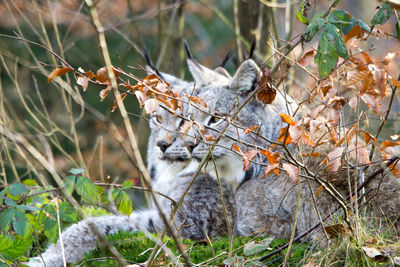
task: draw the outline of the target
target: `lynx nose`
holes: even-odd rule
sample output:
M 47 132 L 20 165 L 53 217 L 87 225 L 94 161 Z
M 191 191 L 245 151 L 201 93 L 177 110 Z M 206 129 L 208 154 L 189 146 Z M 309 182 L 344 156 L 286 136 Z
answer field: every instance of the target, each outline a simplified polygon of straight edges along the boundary
M 158 146 L 163 153 L 165 153 L 165 152 L 171 144 L 170 144 L 163 140 L 158 140 L 160 141 L 157 141 L 156 145 Z
M 190 154 L 192 152 L 195 146 L 195 143 L 192 141 L 185 141 L 184 144 L 188 150 Z

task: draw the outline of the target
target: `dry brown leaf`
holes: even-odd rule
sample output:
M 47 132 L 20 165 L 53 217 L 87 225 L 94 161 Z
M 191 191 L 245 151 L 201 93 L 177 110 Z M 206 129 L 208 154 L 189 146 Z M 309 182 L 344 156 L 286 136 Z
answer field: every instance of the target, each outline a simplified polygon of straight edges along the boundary
M 102 102 L 107 96 L 112 89 L 112 87 L 110 86 L 107 87 L 101 90 L 99 94 L 100 98 L 100 102 Z
M 81 85 L 85 93 L 86 89 L 87 91 L 89 80 L 89 78 L 83 75 L 78 75 L 77 82 L 78 85 Z
M 399 88 L 400 88 L 400 81 L 395 80 L 394 78 L 390 78 L 390 79 L 395 86 Z
M 365 146 L 360 145 L 360 143 L 356 148 L 355 144 L 350 144 L 348 148 L 349 151 L 351 156 L 353 159 L 357 159 L 358 163 L 362 165 L 371 163 L 369 159 L 367 150 Z
M 371 134 L 365 131 L 361 130 L 360 131 L 366 144 L 368 145 L 371 141 L 375 144 L 376 144 L 376 138 Z
M 61 68 L 57 68 L 51 72 L 49 76 L 48 77 L 47 84 L 49 84 L 53 78 L 61 76 L 73 70 L 72 68 L 67 67 L 63 67 Z
M 287 114 L 281 113 L 280 114 L 282 121 L 287 123 L 292 126 L 294 126 L 296 123 L 294 119 L 294 118 Z
M 155 112 L 158 108 L 161 103 L 159 100 L 155 99 L 147 99 L 144 103 L 144 107 L 147 114 L 151 114 Z
M 279 143 L 283 143 L 285 140 L 285 145 L 292 143 L 292 140 L 289 133 L 286 136 L 286 134 L 288 127 L 284 127 L 280 129 L 280 135 L 277 139 L 276 142 Z
M 371 65 L 373 64 L 369 65 L 369 69 L 370 69 L 373 76 L 373 78 L 378 89 L 380 93 L 381 98 L 384 98 L 386 94 L 386 88 L 387 72 L 384 70 L 383 69 L 379 69 L 376 65 Z
M 318 106 L 314 108 L 309 112 L 309 116 L 313 119 L 316 119 L 320 114 L 326 107 L 325 105 L 318 105 Z
M 351 39 L 355 37 L 357 38 L 361 38 L 363 34 L 362 31 L 361 27 L 357 24 L 355 24 L 355 26 L 348 32 L 344 35 L 343 40 L 345 42 L 346 42 Z
M 298 183 L 299 177 L 299 171 L 297 167 L 291 164 L 285 163 L 282 164 L 283 169 L 287 172 L 289 176 L 293 181 L 294 183 Z
M 115 99 L 113 105 L 111 112 L 114 112 L 118 106 L 117 102 L 116 101 Z M 122 102 L 127 95 L 127 93 L 123 93 L 122 92 L 121 97 Z
M 346 73 L 347 82 L 347 86 L 349 86 L 357 84 L 357 83 L 362 81 L 368 76 L 370 72 L 367 70 L 361 70 L 355 69 L 350 71 Z
M 366 244 L 368 244 L 373 245 L 378 243 L 378 241 L 376 237 L 372 236 L 368 238 L 366 242 Z
M 200 97 L 198 96 L 191 96 L 187 94 L 186 93 L 186 97 L 188 97 L 190 101 L 191 101 L 196 104 L 199 108 L 206 108 L 207 106 L 206 102 Z
M 357 106 L 358 100 L 357 102 L 358 98 L 357 96 L 354 96 L 348 103 L 350 107 L 350 109 L 351 107 L 353 111 L 356 112 Z
M 184 138 L 187 134 L 191 127 L 193 126 L 194 122 L 190 120 L 186 120 L 188 121 L 185 121 L 183 125 L 181 126 L 179 130 L 181 138 Z
M 321 186 L 320 185 L 316 191 L 315 195 L 317 198 L 322 191 L 323 187 Z
M 108 76 L 107 69 L 106 67 L 101 67 L 96 73 L 96 77 L 98 82 L 102 83 L 106 83 L 111 84 L 111 83 Z M 118 78 L 119 76 L 119 72 L 116 68 L 112 67 L 115 77 Z
M 364 94 L 360 97 L 367 106 L 369 108 L 378 115 L 380 116 L 381 114 L 381 98 L 380 100 L 377 96 L 369 94 Z
M 243 130 L 243 133 L 246 134 L 253 132 L 254 130 L 258 128 L 258 126 L 256 125 L 251 127 L 250 127 Z
M 273 88 L 271 76 L 268 68 L 266 67 L 265 66 L 261 79 L 258 84 L 257 95 L 257 99 L 266 104 L 270 104 L 274 101 L 276 94 L 276 90 L 277 89 Z
M 145 93 L 144 93 L 141 91 L 135 91 L 135 94 L 140 105 L 140 109 L 141 108 L 143 107 L 145 102 L 148 98 Z
M 346 225 L 342 224 L 334 224 L 336 225 L 332 225 L 325 227 L 325 231 L 326 231 L 330 238 L 332 238 L 336 237 L 340 235 L 346 235 L 350 234 L 350 230 L 349 229 Z
M 212 141 L 213 142 L 217 140 L 211 135 L 206 134 L 204 135 L 203 136 L 206 141 Z
M 289 127 L 289 135 L 292 141 L 292 143 L 297 144 L 302 136 L 302 134 L 303 130 L 301 126 L 298 126 L 296 125 L 292 127 Z
M 279 165 L 277 162 L 276 164 L 268 165 L 265 169 L 263 178 L 267 177 L 268 176 L 273 172 L 276 174 L 274 175 L 279 175 Z
M 386 65 L 391 61 L 397 56 L 398 56 L 398 53 L 392 52 L 388 52 L 390 53 L 387 53 L 382 63 L 385 65 Z
M 311 154 L 307 152 L 303 152 L 301 155 L 303 156 L 301 157 L 320 157 L 321 155 L 321 153 L 319 152 L 312 152 Z
M 330 152 L 329 152 L 327 156 L 328 160 L 327 162 L 328 166 L 328 170 L 331 172 L 337 172 L 341 164 L 341 157 L 344 150 L 344 147 L 337 147 Z
M 307 66 L 314 61 L 315 50 L 313 49 L 311 49 L 304 53 L 304 55 L 299 59 L 298 63 L 301 65 L 306 67 Z
M 328 106 L 330 106 L 335 109 L 338 110 L 342 109 L 346 102 L 346 101 L 344 97 L 339 97 L 335 96 L 331 98 L 330 98 L 328 102 Z

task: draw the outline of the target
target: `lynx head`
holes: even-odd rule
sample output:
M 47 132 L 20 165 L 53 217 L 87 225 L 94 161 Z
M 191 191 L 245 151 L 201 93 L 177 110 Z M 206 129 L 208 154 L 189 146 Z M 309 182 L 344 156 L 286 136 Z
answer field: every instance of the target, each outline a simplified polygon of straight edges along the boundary
M 239 184 L 244 180 L 252 177 L 261 171 L 262 167 L 258 164 L 252 164 L 249 170 L 244 173 L 242 157 L 232 147 L 237 144 L 241 151 L 245 152 L 260 147 L 266 148 L 271 144 L 265 140 L 275 141 L 279 134 L 281 124 L 280 113 L 292 114 L 297 107 L 296 103 L 290 97 L 278 92 L 274 102 L 266 105 L 253 98 L 250 102 L 242 106 L 256 88 L 261 77 L 261 71 L 253 60 L 249 59 L 241 64 L 233 77 L 228 76 L 209 69 L 189 58 L 188 65 L 194 79 L 198 94 L 208 105 L 205 109 L 196 108 L 192 106 L 188 108 L 188 112 L 192 114 L 195 122 L 204 126 L 205 130 L 195 126 L 189 132 L 189 136 L 195 136 L 197 144 L 192 151 L 192 156 L 195 161 L 199 162 L 207 155 L 212 144 L 226 127 L 225 132 L 215 148 L 205 170 L 210 175 L 216 178 L 217 175 L 230 182 Z M 258 127 L 254 132 L 245 134 L 243 130 L 254 126 Z M 259 162 L 263 159 L 255 157 L 254 162 Z

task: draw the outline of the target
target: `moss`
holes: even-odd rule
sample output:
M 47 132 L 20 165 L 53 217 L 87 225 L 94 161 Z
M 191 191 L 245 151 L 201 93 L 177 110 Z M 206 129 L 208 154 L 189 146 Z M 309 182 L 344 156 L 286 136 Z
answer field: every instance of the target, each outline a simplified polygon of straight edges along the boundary
M 257 244 L 262 244 L 263 237 L 234 237 L 232 244 L 232 256 L 228 261 L 229 241 L 227 237 L 220 237 L 212 240 L 211 245 L 207 242 L 200 242 L 189 240 L 181 240 L 186 254 L 194 264 L 199 264 L 211 259 L 214 259 L 203 265 L 211 266 L 215 266 L 227 261 L 241 265 L 254 266 L 264 265 L 256 260 L 267 254 L 287 242 L 287 240 L 280 239 L 276 239 L 266 245 L 265 249 L 259 253 L 249 256 L 245 256 L 244 249 L 245 244 L 253 241 Z M 123 255 L 126 260 L 136 263 L 141 263 L 146 261 L 150 255 L 156 243 L 141 232 L 131 233 L 121 232 L 108 237 L 109 242 Z M 113 257 L 109 250 L 103 247 L 96 250 L 87 255 L 82 262 L 86 262 L 82 266 L 118 266 L 116 259 L 103 259 L 107 257 Z M 290 256 L 290 262 L 299 262 L 304 256 L 307 249 L 307 245 L 302 245 Z M 155 261 L 155 265 L 166 265 L 172 261 L 162 250 Z M 179 254 L 176 248 L 175 243 L 171 238 L 165 237 L 163 241 L 177 258 Z M 284 257 L 280 257 L 282 254 L 269 258 L 268 261 L 276 260 L 267 264 L 270 266 L 277 266 L 282 263 Z M 102 260 L 84 261 L 99 258 L 103 258 Z M 155 235 L 151 235 L 152 240 L 158 237 Z M 297 246 L 296 243 L 293 247 Z

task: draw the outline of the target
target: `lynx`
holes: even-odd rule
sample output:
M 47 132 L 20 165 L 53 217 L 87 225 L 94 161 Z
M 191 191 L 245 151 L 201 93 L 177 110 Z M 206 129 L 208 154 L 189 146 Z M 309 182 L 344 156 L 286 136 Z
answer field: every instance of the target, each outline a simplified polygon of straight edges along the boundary
M 157 194 L 156 198 L 165 217 L 168 218 L 173 206 L 170 199 L 176 202 L 180 200 L 192 181 L 193 172 L 188 171 L 187 167 L 190 163 L 190 153 L 194 145 L 192 141 L 184 142 L 178 137 L 182 119 L 171 114 L 166 106 L 161 106 L 152 116 L 149 123 L 151 130 L 147 154 L 149 171 L 153 180 L 152 185 L 153 190 L 169 197 L 169 199 Z M 235 219 L 236 211 L 232 187 L 229 183 L 220 183 L 222 194 L 220 194 L 218 181 L 203 173 L 198 176 L 189 190 L 181 206 L 177 211 L 172 222 L 168 224 L 182 237 L 199 240 L 211 236 L 220 236 L 227 234 L 227 219 L 232 223 Z M 83 258 L 84 254 L 96 248 L 98 240 L 98 234 L 105 236 L 122 231 L 135 231 L 160 232 L 165 226 L 157 209 L 154 207 L 149 209 L 134 212 L 129 216 L 115 215 L 89 218 L 71 226 L 63 232 L 62 239 L 64 246 L 66 260 L 69 264 L 76 262 Z M 38 257 L 30 260 L 28 266 L 63 266 L 63 258 L 60 239 L 55 245 L 51 245 L 45 252 Z M 193 87 L 193 83 L 189 83 L 167 74 L 160 74 L 179 94 L 188 93 Z M 223 78 L 223 75 L 216 73 L 217 76 Z M 224 209 L 222 202 L 226 205 Z M 96 235 L 94 229 L 98 231 Z

